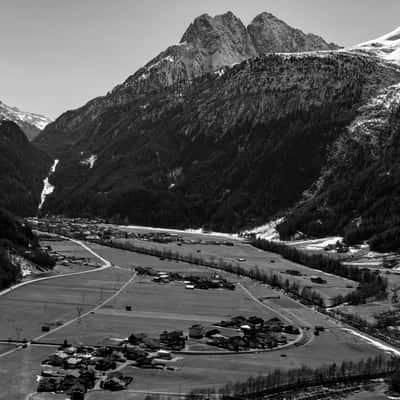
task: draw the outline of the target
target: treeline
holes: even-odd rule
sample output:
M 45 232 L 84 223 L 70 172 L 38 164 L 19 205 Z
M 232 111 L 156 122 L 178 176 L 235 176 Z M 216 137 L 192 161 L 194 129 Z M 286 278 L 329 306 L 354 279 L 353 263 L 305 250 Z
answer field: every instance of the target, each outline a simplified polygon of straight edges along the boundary
M 381 299 L 387 297 L 387 280 L 374 271 L 366 268 L 360 268 L 344 265 L 337 259 L 321 254 L 310 254 L 283 243 L 275 242 L 255 238 L 250 242 L 253 246 L 262 250 L 277 253 L 289 260 L 323 272 L 339 276 L 359 283 L 358 288 L 354 291 L 345 296 L 338 295 L 333 301 L 333 304 L 337 305 L 344 302 L 348 302 L 353 305 L 365 303 L 370 298 Z
M 229 383 L 220 389 L 208 390 L 201 389 L 193 391 L 190 398 L 198 400 L 206 399 L 211 394 L 218 394 L 220 398 L 227 400 L 230 399 L 235 399 L 239 400 L 243 399 L 261 399 L 270 394 L 277 394 L 288 391 L 300 391 L 305 388 L 316 386 L 340 383 L 348 383 L 366 381 L 375 378 L 389 376 L 399 369 L 400 365 L 400 360 L 397 358 L 388 359 L 380 356 L 356 362 L 352 361 L 344 361 L 339 364 L 334 363 L 316 368 L 303 367 L 289 370 L 276 369 L 264 376 L 251 377 L 243 382 Z
M 96 240 L 95 242 L 103 245 L 153 256 L 163 258 L 185 262 L 192 264 L 204 266 L 209 268 L 221 270 L 238 275 L 247 277 L 269 285 L 274 288 L 284 290 L 290 293 L 296 298 L 306 304 L 312 304 L 321 307 L 325 307 L 325 303 L 323 297 L 317 292 L 308 287 L 301 289 L 298 283 L 294 281 L 290 282 L 287 278 L 283 279 L 280 275 L 273 273 L 267 273 L 260 270 L 257 266 L 246 268 L 237 263 L 233 264 L 222 259 L 207 259 L 201 256 L 191 254 L 185 255 L 173 251 L 168 249 L 161 249 L 138 246 L 128 242 L 108 241 Z
M 8 287 L 21 279 L 22 275 L 21 270 L 12 264 L 8 255 L 8 251 L 0 247 L 0 290 Z
M 400 247 L 400 134 L 400 106 L 394 101 L 391 107 L 389 119 L 385 125 L 374 130 L 373 136 L 368 139 L 363 138 L 362 131 L 356 132 L 352 135 L 343 135 L 339 140 L 339 145 L 334 148 L 325 168 L 327 172 L 322 180 L 312 190 L 312 195 L 306 200 L 294 208 L 286 217 L 285 223 L 280 225 L 278 229 L 282 239 L 286 240 L 299 231 L 314 237 L 324 237 L 334 233 L 342 235 L 348 244 L 356 244 L 368 241 L 372 250 L 382 252 L 399 251 Z M 359 141 L 353 138 L 358 135 Z
M 45 252 L 40 249 L 38 238 L 34 234 L 28 225 L 20 222 L 12 215 L 0 207 L 0 289 L 6 288 L 20 280 L 22 276 L 20 268 L 17 264 L 13 262 L 13 256 L 21 256 L 46 269 L 50 269 L 54 267 L 55 261 Z
M 375 321 L 371 322 L 363 318 L 356 314 L 344 312 L 337 308 L 330 310 L 319 310 L 327 314 L 336 320 L 346 324 L 383 341 L 397 347 L 400 345 L 400 332 L 395 329 L 391 329 L 391 327 L 400 325 L 399 324 L 400 317 L 397 311 L 391 311 L 379 314 L 374 316 Z

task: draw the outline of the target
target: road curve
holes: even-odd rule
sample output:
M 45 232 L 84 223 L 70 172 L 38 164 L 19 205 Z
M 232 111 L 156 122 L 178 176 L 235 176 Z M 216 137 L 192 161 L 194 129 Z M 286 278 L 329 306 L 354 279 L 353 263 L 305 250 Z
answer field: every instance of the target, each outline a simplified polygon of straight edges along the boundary
M 55 237 L 58 237 L 65 240 L 69 240 L 77 244 L 92 254 L 96 257 L 103 263 L 102 267 L 92 269 L 92 270 L 77 272 L 61 274 L 38 278 L 27 281 L 22 282 L 12 286 L 0 292 L 0 296 L 5 295 L 21 287 L 41 281 L 54 279 L 64 277 L 80 275 L 96 272 L 112 267 L 112 263 L 105 259 L 94 251 L 84 243 L 80 241 L 59 235 L 49 233 L 48 235 Z

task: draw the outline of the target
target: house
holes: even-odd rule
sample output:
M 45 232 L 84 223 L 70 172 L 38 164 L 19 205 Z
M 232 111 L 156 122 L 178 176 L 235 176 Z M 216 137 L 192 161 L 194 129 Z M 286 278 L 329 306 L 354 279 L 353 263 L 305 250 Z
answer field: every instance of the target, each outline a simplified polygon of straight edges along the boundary
M 172 358 L 171 352 L 170 351 L 161 349 L 157 353 L 157 358 L 168 360 L 171 360 Z
M 69 392 L 70 394 L 70 399 L 73 400 L 84 400 L 85 396 L 86 390 L 85 386 L 81 384 L 76 384 L 71 388 Z
M 189 337 L 195 339 L 202 339 L 204 336 L 205 330 L 203 326 L 199 324 L 196 324 L 189 328 Z

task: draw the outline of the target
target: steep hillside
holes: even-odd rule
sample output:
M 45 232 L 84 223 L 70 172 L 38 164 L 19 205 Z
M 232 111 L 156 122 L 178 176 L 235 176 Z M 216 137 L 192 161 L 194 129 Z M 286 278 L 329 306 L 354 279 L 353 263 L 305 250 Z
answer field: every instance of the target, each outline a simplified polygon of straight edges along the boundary
M 12 121 L 16 123 L 22 130 L 25 134 L 29 140 L 33 140 L 52 120 L 42 115 L 31 113 L 26 112 L 22 111 L 15 107 L 11 107 L 7 105 L 0 101 L 0 119 L 4 119 Z
M 400 248 L 400 135 L 400 83 L 385 89 L 376 97 L 359 109 L 357 117 L 336 141 L 331 155 L 322 175 L 307 196 L 289 215 L 284 223 L 278 227 L 282 237 L 286 239 L 299 230 L 311 236 L 322 236 L 334 233 L 344 235 L 349 244 L 371 239 L 372 249 L 386 251 Z
M 15 123 L 10 121 L 0 120 L 0 185 L 1 189 L 0 196 L 0 207 L 4 208 L 20 216 L 34 215 L 37 209 L 43 184 L 43 179 L 50 167 L 51 163 L 51 158 L 32 145 L 21 130 Z
M 276 212 L 293 205 L 301 195 L 319 176 L 326 159 L 328 150 L 354 118 L 358 107 L 382 88 L 400 81 L 400 72 L 366 57 L 340 52 L 293 55 L 272 55 L 259 57 L 199 78 L 185 86 L 178 84 L 127 104 L 111 107 L 96 119 L 87 121 L 75 133 L 79 138 L 62 156 L 52 180 L 56 188 L 44 205 L 45 210 L 73 215 L 99 215 L 141 224 L 152 224 L 168 226 L 195 226 L 204 225 L 221 230 L 234 230 L 266 220 Z
M 73 144 L 82 139 L 82 134 L 86 125 L 90 124 L 111 108 L 117 106 L 127 105 L 133 101 L 137 101 L 154 92 L 161 92 L 166 88 L 179 84 L 183 89 L 194 79 L 207 73 L 216 71 L 225 66 L 230 66 L 268 52 L 283 52 L 324 50 L 336 48 L 338 46 L 327 44 L 323 39 L 313 35 L 306 35 L 302 32 L 291 27 L 269 14 L 264 13 L 256 17 L 247 29 L 242 22 L 231 11 L 225 14 L 214 17 L 204 14 L 194 20 L 184 34 L 179 44 L 171 46 L 164 51 L 115 88 L 105 96 L 96 98 L 77 110 L 67 112 L 46 128 L 36 141 L 39 146 L 57 159 Z
M 22 278 L 21 263 L 33 263 L 45 269 L 50 269 L 55 265 L 54 261 L 48 254 L 41 250 L 38 239 L 34 234 L 28 225 L 19 221 L 12 215 L 0 207 L 0 290 L 5 288 L 17 282 Z

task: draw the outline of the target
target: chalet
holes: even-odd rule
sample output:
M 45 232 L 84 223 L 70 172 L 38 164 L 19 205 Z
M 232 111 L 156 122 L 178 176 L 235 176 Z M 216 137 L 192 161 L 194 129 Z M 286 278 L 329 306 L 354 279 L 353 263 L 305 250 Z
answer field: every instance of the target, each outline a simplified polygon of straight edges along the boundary
M 189 337 L 195 339 L 202 339 L 204 336 L 205 330 L 203 326 L 199 324 L 196 324 L 189 328 Z

